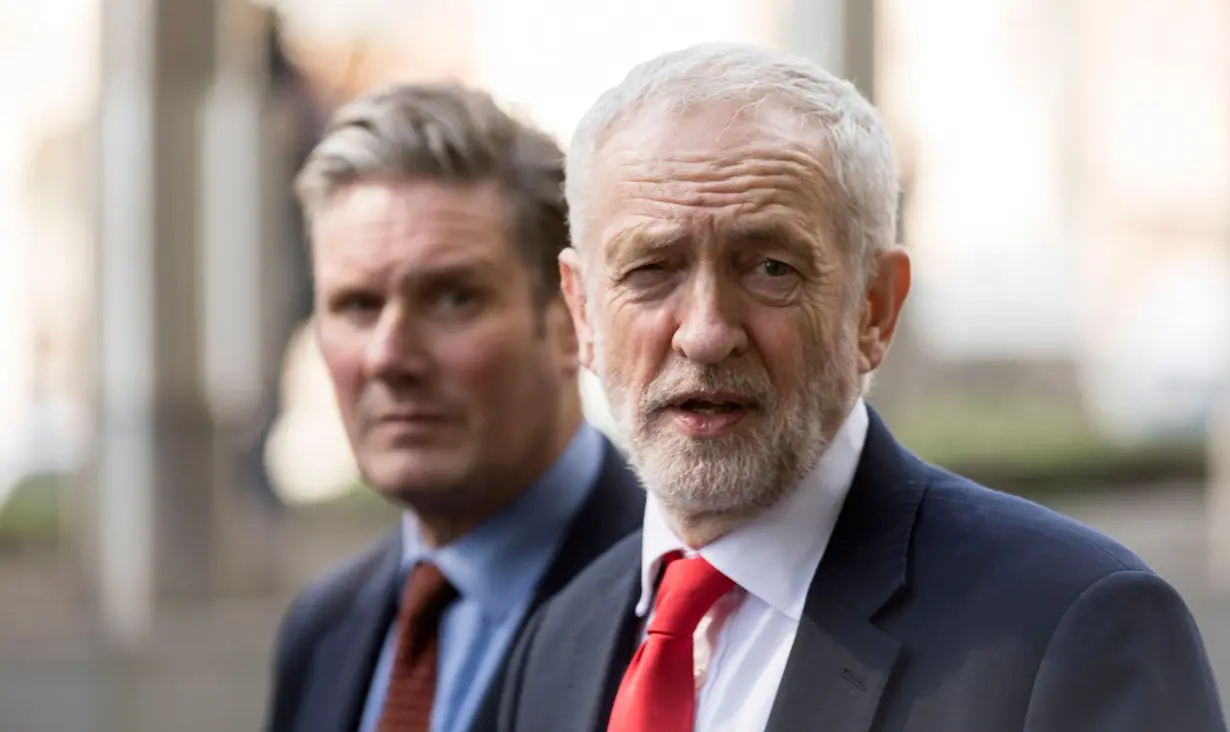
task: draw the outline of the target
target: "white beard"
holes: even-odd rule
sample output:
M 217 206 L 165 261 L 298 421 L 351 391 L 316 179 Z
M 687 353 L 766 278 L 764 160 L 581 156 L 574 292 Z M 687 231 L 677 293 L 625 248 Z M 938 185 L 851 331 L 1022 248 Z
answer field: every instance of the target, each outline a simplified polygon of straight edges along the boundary
M 730 367 L 706 368 L 682 361 L 670 361 L 638 400 L 630 397 L 621 374 L 607 369 L 602 342 L 595 333 L 595 368 L 608 395 L 616 427 L 630 451 L 630 461 L 645 487 L 671 512 L 684 517 L 710 515 L 751 515 L 770 507 L 792 492 L 822 457 L 859 393 L 853 342 L 849 339 L 826 352 L 811 369 L 801 368 L 796 373 L 812 375 L 800 382 L 796 390 L 783 398 L 776 394 L 763 367 L 748 361 Z M 658 408 L 674 394 L 697 388 L 726 390 L 754 398 L 760 409 L 746 418 L 757 422 L 717 438 L 695 438 L 679 433 Z

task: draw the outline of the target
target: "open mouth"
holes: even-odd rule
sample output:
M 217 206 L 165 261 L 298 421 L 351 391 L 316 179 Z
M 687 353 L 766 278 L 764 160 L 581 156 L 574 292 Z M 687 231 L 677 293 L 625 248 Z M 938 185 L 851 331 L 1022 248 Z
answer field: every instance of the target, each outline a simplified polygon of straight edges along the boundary
M 676 429 L 693 438 L 712 438 L 717 437 L 735 428 L 755 406 L 752 401 L 734 394 L 712 393 L 684 395 L 672 402 L 670 408 Z
M 704 415 L 713 414 L 725 414 L 732 413 L 746 409 L 746 404 L 740 401 L 699 399 L 686 399 L 676 404 L 676 408 L 686 411 Z

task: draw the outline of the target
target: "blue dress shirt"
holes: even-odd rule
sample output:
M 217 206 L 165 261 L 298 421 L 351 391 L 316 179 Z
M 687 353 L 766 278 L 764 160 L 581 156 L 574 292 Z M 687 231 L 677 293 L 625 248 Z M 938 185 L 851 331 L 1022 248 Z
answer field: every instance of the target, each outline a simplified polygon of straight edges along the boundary
M 554 558 L 570 524 L 595 485 L 604 450 L 601 433 L 584 423 L 560 458 L 537 481 L 498 514 L 451 544 L 432 550 L 422 545 L 415 517 L 406 513 L 402 526 L 403 553 L 402 566 L 403 578 L 419 560 L 430 560 L 437 565 L 460 594 L 441 618 L 436 692 L 431 723 L 432 732 L 467 732 L 520 626 L 539 583 Z M 361 722 L 360 732 L 375 732 L 382 712 L 399 631 L 395 620 L 387 635 L 372 677 Z

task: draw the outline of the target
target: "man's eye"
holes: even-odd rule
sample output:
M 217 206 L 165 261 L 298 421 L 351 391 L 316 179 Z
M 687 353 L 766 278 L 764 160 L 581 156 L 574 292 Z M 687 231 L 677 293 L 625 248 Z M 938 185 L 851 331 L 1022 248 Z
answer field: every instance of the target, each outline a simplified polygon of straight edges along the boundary
M 625 273 L 621 279 L 628 284 L 635 286 L 651 284 L 661 281 L 663 277 L 669 274 L 669 268 L 662 262 L 653 262 L 636 266 Z
M 777 278 L 789 276 L 795 274 L 794 268 L 780 261 L 771 259 L 767 259 L 756 265 L 759 273 L 771 278 Z
M 440 290 L 433 297 L 431 308 L 439 315 L 446 318 L 453 318 L 461 316 L 467 316 L 480 310 L 483 303 L 483 293 L 479 290 L 467 287 L 453 287 Z
M 779 260 L 769 259 L 759 260 L 748 274 L 746 284 L 749 290 L 772 299 L 785 298 L 795 292 L 801 281 L 799 273 L 794 267 Z
M 465 289 L 454 289 L 446 292 L 441 295 L 441 301 L 445 306 L 453 308 L 463 308 L 471 304 L 477 299 L 476 295 L 473 291 Z
M 340 312 L 351 314 L 367 314 L 379 311 L 383 304 L 381 299 L 374 295 L 359 293 L 353 293 L 339 298 L 335 309 Z

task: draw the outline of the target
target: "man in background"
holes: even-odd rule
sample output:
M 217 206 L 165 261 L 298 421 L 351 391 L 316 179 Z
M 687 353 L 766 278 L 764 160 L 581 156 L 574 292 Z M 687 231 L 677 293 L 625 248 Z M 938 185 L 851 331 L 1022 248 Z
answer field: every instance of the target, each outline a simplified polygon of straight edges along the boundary
M 562 192 L 562 152 L 547 136 L 510 118 L 484 93 L 451 85 L 399 85 L 372 92 L 338 111 L 295 183 L 311 232 L 316 335 L 358 465 L 367 484 L 406 513 L 399 529 L 307 590 L 291 605 L 280 631 L 268 728 L 276 732 L 461 732 L 494 728 L 496 695 L 508 651 L 531 612 L 599 554 L 637 526 L 645 497 L 614 447 L 581 417 L 576 334 L 559 290 L 558 253 L 567 246 L 567 214 Z

